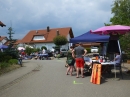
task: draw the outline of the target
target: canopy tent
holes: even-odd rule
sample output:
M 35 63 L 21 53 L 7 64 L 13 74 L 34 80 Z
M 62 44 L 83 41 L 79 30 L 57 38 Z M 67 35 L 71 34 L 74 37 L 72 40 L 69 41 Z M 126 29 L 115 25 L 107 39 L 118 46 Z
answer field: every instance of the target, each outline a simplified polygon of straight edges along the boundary
M 70 43 L 84 42 L 108 42 L 109 40 L 109 35 L 104 35 L 94 34 L 89 31 L 81 35 L 74 38 L 72 38 L 70 39 Z
M 0 44 L 0 49 L 5 49 L 9 47 L 7 46 L 2 44 L 1 46 Z

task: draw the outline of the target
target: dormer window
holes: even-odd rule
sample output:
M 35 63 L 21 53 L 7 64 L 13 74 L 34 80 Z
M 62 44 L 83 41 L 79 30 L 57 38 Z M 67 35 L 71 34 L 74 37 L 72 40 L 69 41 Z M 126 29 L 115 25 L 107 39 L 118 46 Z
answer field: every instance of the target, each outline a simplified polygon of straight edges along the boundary
M 34 36 L 33 40 L 45 40 L 44 36 Z

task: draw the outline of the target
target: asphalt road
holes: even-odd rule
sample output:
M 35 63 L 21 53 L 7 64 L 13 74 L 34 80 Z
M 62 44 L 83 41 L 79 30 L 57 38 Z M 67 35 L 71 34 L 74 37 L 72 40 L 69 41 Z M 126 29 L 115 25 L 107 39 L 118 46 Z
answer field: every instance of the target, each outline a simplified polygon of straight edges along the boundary
M 61 60 L 54 59 L 56 60 L 25 60 L 24 63 L 24 67 L 22 67 L 19 69 L 9 73 L 2 76 L 0 76 L 0 97 L 129 97 L 130 95 L 130 76 L 126 75 L 124 75 L 124 79 L 118 80 L 120 81 L 115 80 L 112 78 L 104 79 L 100 85 L 98 85 L 90 83 L 90 76 L 88 76 L 84 78 L 76 78 L 76 74 L 74 72 L 74 76 L 67 75 L 65 74 L 66 70 L 65 65 L 65 60 L 61 59 Z

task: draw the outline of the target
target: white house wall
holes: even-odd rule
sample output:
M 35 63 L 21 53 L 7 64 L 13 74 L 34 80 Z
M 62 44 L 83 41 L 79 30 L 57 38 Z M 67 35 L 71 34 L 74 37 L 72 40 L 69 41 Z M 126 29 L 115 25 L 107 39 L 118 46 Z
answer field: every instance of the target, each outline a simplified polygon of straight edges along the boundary
M 55 44 L 53 43 L 35 43 L 35 48 L 42 48 L 40 47 L 44 46 L 48 49 L 51 50 L 54 46 L 55 48 Z M 69 43 L 67 43 L 67 44 L 62 46 L 61 48 L 63 48 L 68 50 L 69 46 Z
M 55 44 L 53 43 L 35 43 L 35 48 L 41 48 L 43 46 L 47 47 L 46 48 L 51 50 L 54 46 L 55 48 Z M 67 45 L 62 45 L 62 47 L 60 47 L 68 50 L 70 46 L 70 43 L 65 44 Z M 67 35 L 67 39 L 69 42 L 70 38 L 70 34 Z
M 71 37 L 70 38 L 70 34 L 67 35 L 67 40 L 70 41 Z M 68 43 L 68 48 L 71 48 L 69 47 L 73 44 L 72 43 Z
M 40 47 L 44 46 L 48 49 L 52 49 L 53 46 L 54 48 L 55 44 L 53 43 L 35 43 L 35 48 L 42 48 Z

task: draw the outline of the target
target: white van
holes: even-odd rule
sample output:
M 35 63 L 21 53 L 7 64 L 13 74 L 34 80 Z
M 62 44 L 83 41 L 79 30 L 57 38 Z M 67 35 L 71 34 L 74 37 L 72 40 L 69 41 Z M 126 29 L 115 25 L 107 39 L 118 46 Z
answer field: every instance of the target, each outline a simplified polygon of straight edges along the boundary
M 91 53 L 97 53 L 98 51 L 98 47 L 91 47 Z

